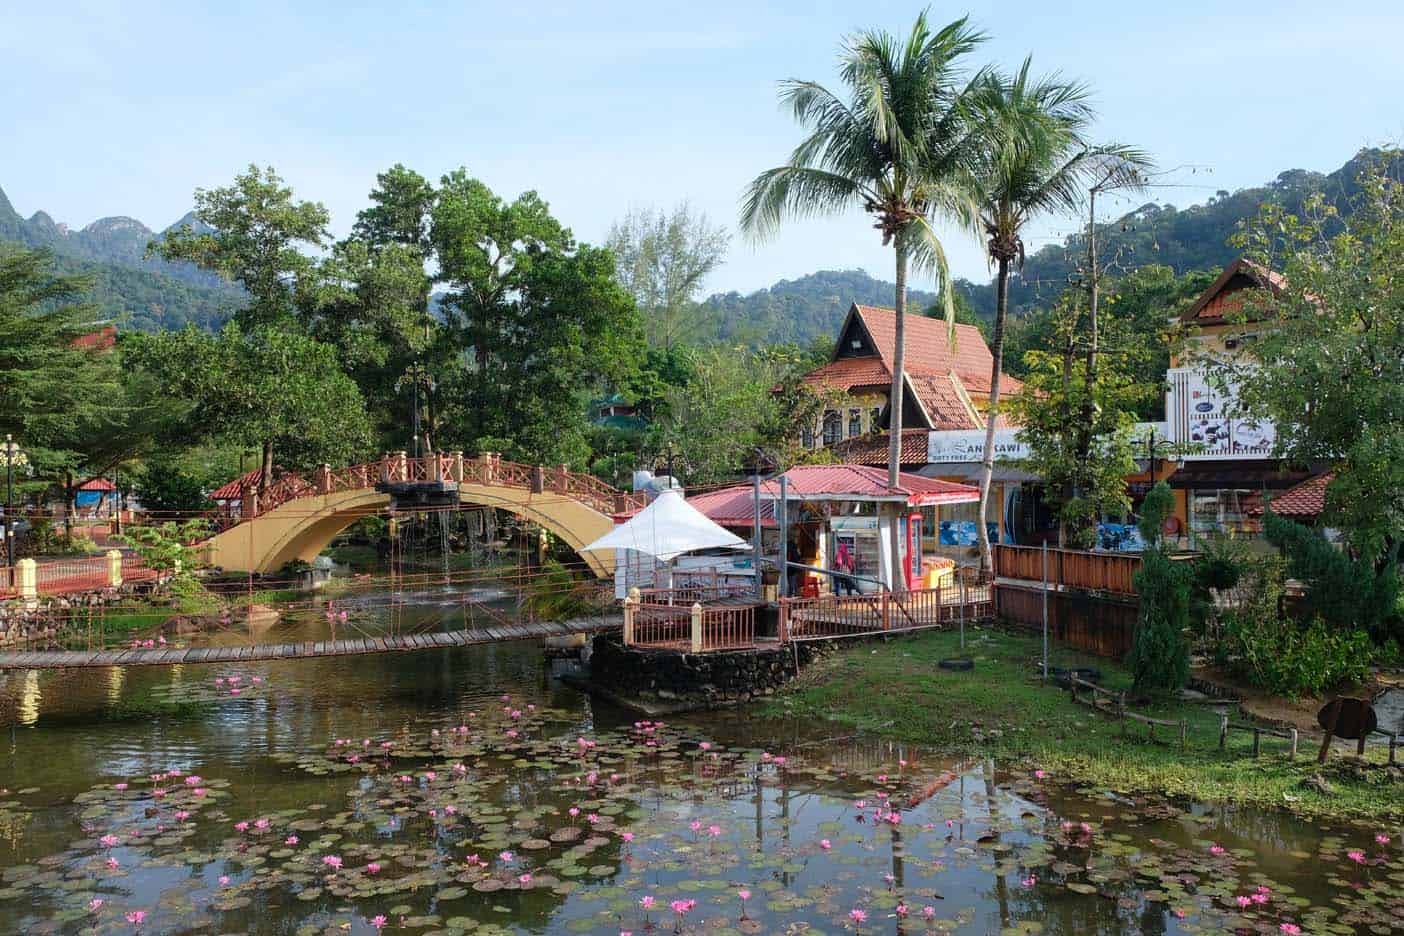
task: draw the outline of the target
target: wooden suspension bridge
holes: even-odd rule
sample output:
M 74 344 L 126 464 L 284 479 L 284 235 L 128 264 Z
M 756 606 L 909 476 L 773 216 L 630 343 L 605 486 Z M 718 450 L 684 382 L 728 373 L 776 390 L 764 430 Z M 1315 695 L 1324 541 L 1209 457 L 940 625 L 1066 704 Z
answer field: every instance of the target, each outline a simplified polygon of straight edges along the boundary
M 501 623 L 485 627 L 439 632 L 296 642 L 184 648 L 136 648 L 93 650 L 13 651 L 0 652 L 0 669 L 64 669 L 118 666 L 157 666 L 222 664 L 305 659 L 442 649 L 524 640 L 536 640 L 594 634 L 619 629 L 622 625 L 622 617 L 608 617 L 550 622 Z

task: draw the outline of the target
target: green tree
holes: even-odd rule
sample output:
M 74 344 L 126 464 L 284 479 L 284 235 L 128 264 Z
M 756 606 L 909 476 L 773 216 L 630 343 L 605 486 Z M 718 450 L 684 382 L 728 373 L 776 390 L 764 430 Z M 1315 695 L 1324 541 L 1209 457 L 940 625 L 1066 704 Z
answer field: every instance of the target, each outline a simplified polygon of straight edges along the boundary
M 723 260 L 730 238 L 725 229 L 711 224 L 705 214 L 695 213 L 685 201 L 668 212 L 658 209 L 633 210 L 612 226 L 605 245 L 614 253 L 619 282 L 630 292 L 642 314 L 650 345 L 667 349 L 684 340 L 698 337 L 704 311 L 695 302 L 703 281 Z
M 1106 365 L 1093 372 L 1090 384 L 1087 370 L 1079 364 L 1088 337 L 1086 292 L 1073 286 L 1045 317 L 1049 326 L 1043 347 L 1025 353 L 1027 368 L 1022 392 L 1011 401 L 1011 412 L 1020 429 L 1019 439 L 1029 446 L 1028 468 L 1042 479 L 1058 518 L 1060 544 L 1087 550 L 1096 546 L 1096 522 L 1104 515 L 1120 515 L 1131 509 L 1125 476 L 1136 471 L 1131 430 L 1141 401 L 1156 394 L 1161 384 L 1138 383 L 1133 364 L 1152 351 L 1146 337 L 1111 314 L 1104 321 L 1106 341 L 1117 349 Z M 1082 446 L 1083 438 L 1092 438 L 1091 455 Z
M 101 340 L 83 340 L 100 335 L 105 324 L 96 317 L 94 306 L 78 301 L 88 287 L 85 279 L 54 274 L 48 252 L 20 250 L 0 243 L 0 434 L 11 434 L 26 453 L 40 483 L 58 483 L 71 493 L 76 476 L 92 469 L 108 440 L 123 424 L 129 414 L 116 357 Z
M 229 186 L 195 192 L 195 216 L 201 227 L 185 225 L 150 244 L 149 250 L 169 261 L 185 260 L 240 283 L 249 295 L 249 303 L 235 314 L 243 327 L 289 323 L 294 319 L 296 290 L 306 285 L 315 265 L 311 257 L 302 252 L 302 247 L 321 248 L 327 239 L 328 212 L 320 203 L 295 201 L 291 190 L 271 167 L 264 169 L 252 165 Z
M 642 326 L 632 298 L 616 281 L 614 257 L 608 250 L 577 243 L 536 194 L 529 192 L 508 203 L 460 169 L 442 178 L 429 232 L 440 279 L 449 287 L 442 300 L 448 338 L 459 353 L 459 366 L 443 377 L 440 399 L 445 401 L 441 423 L 450 439 L 468 449 L 495 446 L 516 459 L 590 465 L 588 402 L 606 388 L 626 386 L 638 370 L 643 354 Z
M 431 183 L 418 173 L 398 163 L 388 170 L 377 175 L 377 186 L 370 194 L 372 206 L 359 212 L 354 231 L 355 238 L 375 247 L 381 247 L 392 244 L 417 248 L 423 253 L 429 249 L 430 220 L 437 195 Z
M 272 481 L 275 451 L 285 467 L 309 469 L 320 463 L 344 464 L 364 457 L 371 437 L 363 400 L 354 382 L 343 372 L 334 347 L 272 326 L 244 332 L 231 323 L 214 336 L 191 328 L 179 332 L 128 336 L 123 363 L 151 375 L 166 395 L 186 408 L 183 417 L 192 441 L 206 439 L 262 448 L 260 491 Z
M 1261 319 L 1250 359 L 1221 363 L 1216 375 L 1236 383 L 1239 409 L 1245 414 L 1272 422 L 1281 456 L 1299 463 L 1329 462 L 1335 475 L 1328 486 L 1323 524 L 1342 529 L 1357 555 L 1381 565 L 1395 561 L 1404 528 L 1404 311 L 1404 281 L 1399 258 L 1404 255 L 1404 163 L 1398 151 L 1388 151 L 1367 162 L 1347 217 L 1319 196 L 1308 198 L 1300 216 L 1271 204 L 1234 240 L 1263 268 L 1281 273 L 1279 285 L 1245 307 L 1242 316 Z
M 981 482 L 980 517 L 986 516 L 994 462 L 994 434 L 997 421 L 1010 274 L 1021 264 L 1025 253 L 1023 233 L 1029 221 L 1049 211 L 1074 210 L 1090 173 L 1115 169 L 1121 163 L 1129 172 L 1139 155 L 1120 146 L 1090 146 L 1084 137 L 1092 116 L 1086 87 L 1057 78 L 1033 79 L 1028 58 L 1011 78 L 992 72 L 980 76 L 972 96 L 984 143 L 977 162 L 965 181 L 966 198 L 962 203 L 964 224 L 986 236 L 987 252 L 996 265 L 996 306 L 990 345 L 993 359 Z M 977 524 L 983 567 L 992 568 L 991 548 L 985 523 Z
M 200 480 L 171 460 L 146 461 L 135 485 L 135 491 L 143 508 L 156 515 L 192 514 L 207 509 L 211 503 Z
M 1162 481 L 1156 484 L 1144 501 L 1138 527 L 1148 547 L 1142 552 L 1142 566 L 1133 577 L 1133 585 L 1139 597 L 1138 623 L 1127 663 L 1133 674 L 1133 692 L 1142 697 L 1168 696 L 1182 688 L 1189 676 L 1189 648 L 1185 633 L 1189 626 L 1193 572 L 1191 563 L 1172 561 L 1161 539 L 1164 521 L 1174 510 L 1174 494 L 1166 483 Z
M 1376 565 L 1371 558 L 1353 557 L 1330 543 L 1321 532 L 1273 514 L 1269 506 L 1264 517 L 1264 530 L 1267 540 L 1281 550 L 1286 559 L 1290 575 L 1307 586 L 1300 607 L 1305 619 L 1321 618 L 1336 631 L 1365 631 L 1379 643 L 1390 637 L 1404 638 L 1399 602 L 1400 590 L 1396 545 L 1387 562 Z

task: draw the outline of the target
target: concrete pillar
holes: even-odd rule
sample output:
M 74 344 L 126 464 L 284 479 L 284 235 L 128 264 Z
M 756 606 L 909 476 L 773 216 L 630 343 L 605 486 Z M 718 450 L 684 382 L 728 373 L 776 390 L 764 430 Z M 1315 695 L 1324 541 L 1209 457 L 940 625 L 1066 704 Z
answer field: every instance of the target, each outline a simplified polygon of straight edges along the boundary
M 568 466 L 564 464 L 559 464 L 556 469 L 557 492 L 566 493 L 569 487 L 569 476 L 570 472 Z
M 24 600 L 34 600 L 37 596 L 37 569 L 35 560 L 28 558 L 17 560 L 16 567 L 16 587 L 19 597 Z
M 108 587 L 115 588 L 119 587 L 123 584 L 122 573 L 122 554 L 119 550 L 113 549 L 106 552 L 108 576 Z
M 451 480 L 458 483 L 462 483 L 464 475 L 464 456 L 462 451 L 454 451 L 450 452 L 450 472 Z
M 397 481 L 404 482 L 409 480 L 409 463 L 408 456 L 406 451 L 401 450 L 394 453 L 393 480 Z
M 317 493 L 323 495 L 330 494 L 332 490 L 332 473 L 329 465 L 324 463 L 318 466 L 314 474 L 314 482 Z
M 700 603 L 694 603 L 691 610 L 691 648 L 693 653 L 701 653 L 703 649 L 703 630 L 704 612 Z
M 531 493 L 536 494 L 543 493 L 545 488 L 545 476 L 544 469 L 540 466 L 534 466 L 531 470 L 531 476 L 529 489 Z
M 379 470 L 380 481 L 385 482 L 393 480 L 392 475 L 392 458 L 391 453 L 387 452 L 382 454 L 380 462 L 380 472 Z

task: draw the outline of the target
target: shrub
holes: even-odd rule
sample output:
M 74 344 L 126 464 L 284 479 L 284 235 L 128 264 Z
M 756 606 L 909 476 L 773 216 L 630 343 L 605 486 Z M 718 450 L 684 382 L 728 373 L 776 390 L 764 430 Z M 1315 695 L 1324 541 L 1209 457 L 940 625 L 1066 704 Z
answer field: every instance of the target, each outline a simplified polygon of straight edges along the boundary
M 1399 546 L 1395 545 L 1380 564 L 1353 557 L 1331 543 L 1317 531 L 1269 512 L 1265 513 L 1265 532 L 1269 541 L 1282 550 L 1288 561 L 1290 574 L 1307 586 L 1302 608 L 1305 616 L 1320 617 L 1333 626 L 1345 630 L 1366 630 L 1377 641 L 1404 635 L 1396 632 L 1400 624 L 1397 607 L 1401 592 L 1397 566 Z
M 1138 526 L 1148 545 L 1142 556 L 1142 566 L 1132 580 L 1139 597 L 1138 621 L 1133 643 L 1127 662 L 1133 674 L 1133 692 L 1142 697 L 1169 695 L 1179 690 L 1189 677 L 1189 647 L 1184 635 L 1190 624 L 1191 587 L 1192 571 L 1188 564 L 1173 562 L 1160 544 L 1164 518 L 1173 510 L 1174 498 L 1169 486 L 1163 481 L 1155 486 L 1144 501 Z
M 1306 629 L 1277 617 L 1261 617 L 1237 612 L 1229 621 L 1228 634 L 1236 669 L 1254 685 L 1271 693 L 1290 696 L 1319 695 L 1338 686 L 1360 682 L 1368 675 L 1372 661 L 1373 642 L 1365 631 L 1345 631 L 1332 628 L 1316 617 Z

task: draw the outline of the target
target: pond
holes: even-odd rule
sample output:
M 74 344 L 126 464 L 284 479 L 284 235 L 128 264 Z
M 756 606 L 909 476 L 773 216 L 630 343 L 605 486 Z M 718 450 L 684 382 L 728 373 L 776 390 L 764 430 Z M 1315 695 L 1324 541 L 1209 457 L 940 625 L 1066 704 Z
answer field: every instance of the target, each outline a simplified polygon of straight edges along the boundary
M 537 644 L 518 643 L 456 650 L 251 665 L 0 674 L 5 755 L 0 765 L 0 931 L 20 933 L 475 933 L 709 934 L 794 933 L 1368 933 L 1404 929 L 1404 865 L 1395 831 L 1320 827 L 1283 814 L 1217 809 L 1066 788 L 1055 778 L 1002 770 L 977 756 L 957 761 L 824 725 L 758 719 L 743 711 L 649 722 L 592 700 L 553 678 Z M 353 625 L 398 613 L 416 627 L 460 627 L 462 596 L 446 588 L 390 603 L 372 596 L 348 607 Z M 277 625 L 267 639 L 309 639 L 328 626 L 317 614 Z

